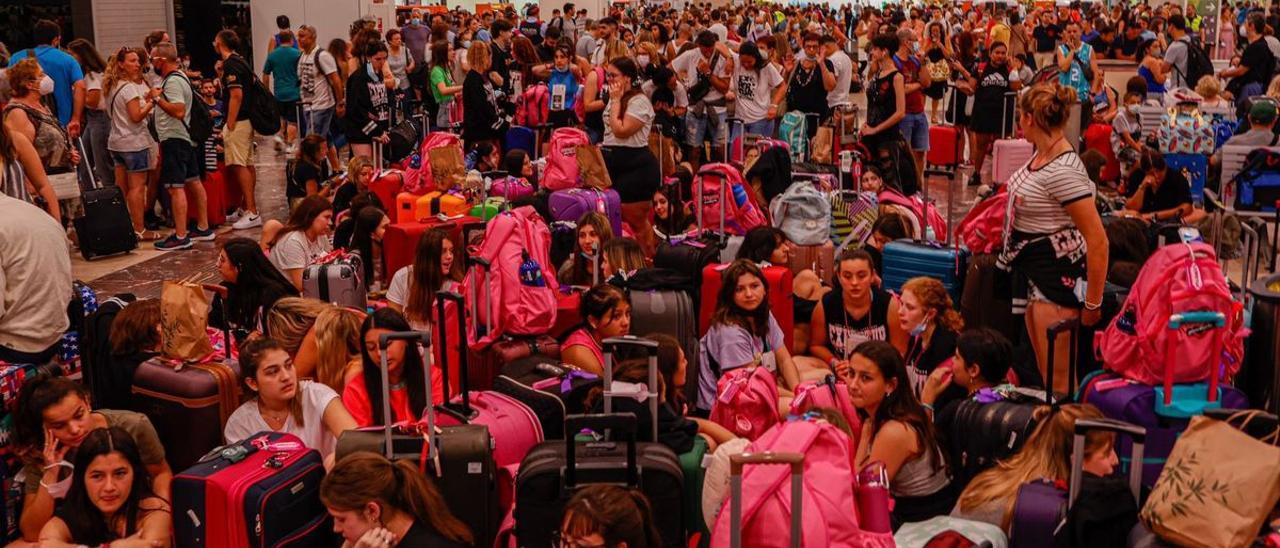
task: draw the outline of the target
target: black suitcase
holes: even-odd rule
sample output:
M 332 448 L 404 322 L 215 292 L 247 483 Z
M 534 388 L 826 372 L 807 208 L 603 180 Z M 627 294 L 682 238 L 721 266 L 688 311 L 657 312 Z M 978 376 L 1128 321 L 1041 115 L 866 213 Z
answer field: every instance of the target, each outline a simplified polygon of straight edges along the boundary
M 988 403 L 982 403 L 969 398 L 957 403 L 946 435 L 947 445 L 951 450 L 951 464 L 954 471 L 954 480 L 961 488 L 981 472 L 993 466 L 999 461 L 1015 454 L 1038 425 L 1034 417 L 1035 409 L 1044 402 L 1028 398 L 1027 400 L 1006 400 Z
M 361 451 L 379 452 L 394 460 L 407 459 L 425 466 L 424 472 L 436 484 L 454 516 L 466 524 L 473 534 L 476 546 L 492 546 L 501 518 L 498 503 L 496 470 L 492 454 L 493 442 L 486 425 L 437 426 L 429 388 L 424 421 L 432 443 L 428 445 L 423 432 L 399 430 L 393 427 L 375 427 L 344 432 L 337 441 L 335 458 L 339 461 L 347 455 Z M 424 378 L 430 379 L 430 332 L 402 332 L 382 335 L 380 341 L 383 371 L 386 367 L 385 359 L 387 346 L 393 339 L 422 343 Z M 384 402 L 389 401 L 389 388 L 385 373 L 381 378 Z M 384 424 L 392 424 L 388 407 L 384 415 Z M 434 448 L 427 454 L 423 454 L 427 448 Z
M 535 355 L 505 364 L 493 383 L 493 390 L 510 396 L 529 406 L 539 418 L 546 440 L 564 440 L 564 420 L 570 414 L 580 414 L 584 412 L 584 402 L 590 390 L 601 384 L 597 376 L 582 371 L 570 365 L 559 363 L 560 360 L 540 355 Z
M 73 220 L 73 224 L 82 256 L 87 260 L 130 252 L 138 247 L 138 238 L 134 230 L 122 190 L 118 186 L 102 187 L 94 177 L 93 169 L 78 169 L 80 177 L 88 177 L 88 189 L 81 193 L 84 215 Z M 76 143 L 82 158 L 88 158 L 81 139 L 77 139 Z
M 639 488 L 645 495 L 654 511 L 653 516 L 665 548 L 677 548 L 684 545 L 683 526 L 683 474 L 679 459 L 668 447 L 659 443 L 636 443 L 637 418 L 629 414 L 572 415 L 566 419 L 565 431 L 577 433 L 586 427 L 601 433 L 611 429 L 615 436 L 621 435 L 626 441 L 595 441 L 580 443 L 571 435 L 564 441 L 547 441 L 535 447 L 522 462 L 516 482 L 515 529 L 519 545 L 528 548 L 550 548 L 561 523 L 563 508 L 578 486 L 595 483 L 624 484 Z

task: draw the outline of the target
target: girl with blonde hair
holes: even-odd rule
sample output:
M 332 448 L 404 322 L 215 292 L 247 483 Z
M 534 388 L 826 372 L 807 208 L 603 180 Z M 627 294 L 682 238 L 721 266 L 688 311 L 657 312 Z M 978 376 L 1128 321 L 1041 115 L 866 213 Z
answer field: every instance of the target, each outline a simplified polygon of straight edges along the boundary
M 292 358 L 299 378 L 314 378 L 320 355 L 317 343 L 317 333 L 314 327 L 319 317 L 325 312 L 338 307 L 318 300 L 299 297 L 289 297 L 278 300 L 268 313 L 266 319 L 267 329 L 273 339 L 277 341 Z

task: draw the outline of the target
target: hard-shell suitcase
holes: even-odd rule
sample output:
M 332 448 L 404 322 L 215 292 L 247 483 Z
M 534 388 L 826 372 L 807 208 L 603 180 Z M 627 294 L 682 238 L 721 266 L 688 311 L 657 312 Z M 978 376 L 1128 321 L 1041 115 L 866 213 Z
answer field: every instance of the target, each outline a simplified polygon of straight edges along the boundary
M 692 298 L 688 292 L 671 288 L 647 290 L 638 290 L 633 288 L 629 292 L 631 304 L 631 332 L 643 336 L 659 333 L 670 334 L 676 338 L 684 352 L 686 359 L 692 359 L 698 356 L 698 342 L 700 335 L 697 309 Z
M 581 406 L 571 408 L 572 400 L 582 401 L 586 394 L 583 385 L 595 386 L 599 377 L 566 364 L 560 364 L 558 360 L 538 355 L 507 363 L 494 381 L 493 390 L 519 400 L 533 410 L 540 423 L 545 440 L 564 439 L 564 419 L 571 412 L 582 412 Z M 577 396 L 568 394 L 577 391 Z
M 1052 481 L 1043 479 L 1023 484 L 1017 492 L 1010 528 L 1009 543 L 1010 548 L 1023 548 L 1055 546 L 1055 535 L 1066 518 L 1067 513 L 1079 494 L 1083 479 L 1082 467 L 1085 456 L 1085 436 L 1088 431 L 1103 430 L 1126 435 L 1117 437 L 1132 440 L 1136 457 L 1141 457 L 1146 431 L 1141 427 L 1120 421 L 1107 419 L 1094 420 L 1080 419 L 1075 424 L 1072 448 L 1069 487 L 1065 492 Z M 1141 488 L 1141 470 L 1134 469 L 1129 472 L 1129 486 L 1135 500 L 1140 500 Z
M 966 251 L 935 242 L 902 239 L 886 243 L 883 250 L 883 283 L 886 290 L 900 291 L 904 283 L 913 277 L 926 276 L 940 280 L 955 301 L 959 301 L 967 258 Z
M 239 364 L 231 359 L 200 364 L 184 364 L 167 361 L 162 358 L 153 358 L 140 364 L 133 377 L 131 408 L 146 415 L 152 423 L 165 449 L 166 458 L 172 469 L 179 470 L 190 467 L 209 451 L 223 444 L 223 429 L 230 415 L 240 405 Z
M 180 472 L 172 480 L 175 546 L 232 548 L 305 547 L 332 545 L 335 541 L 328 513 L 320 498 L 319 491 L 325 472 L 321 456 L 316 450 L 306 448 L 297 437 L 287 433 L 261 432 L 239 443 L 226 446 Z
M 948 168 L 953 168 L 959 164 L 960 154 L 958 131 L 955 126 L 947 125 L 930 125 L 929 130 L 929 148 L 926 155 L 927 168 L 935 167 Z
M 685 547 L 683 532 L 683 474 L 678 457 L 664 444 L 637 441 L 637 418 L 631 414 L 598 414 L 594 415 L 572 415 L 566 419 L 565 432 L 577 433 L 588 428 L 598 433 L 611 432 L 614 440 L 581 442 L 572 435 L 563 441 L 547 441 L 534 448 L 522 461 L 516 483 L 515 530 L 521 546 L 529 548 L 546 548 L 554 546 L 554 537 L 559 528 L 564 506 L 579 486 L 596 483 L 623 484 L 638 488 L 644 493 L 654 511 L 653 517 L 665 548 Z
M 806 269 L 811 270 L 822 280 L 830 282 L 834 275 L 834 262 L 836 245 L 830 239 L 821 244 L 815 245 L 800 245 L 792 244 L 789 267 L 793 274 L 798 274 Z
M 554 221 L 578 222 L 583 215 L 589 212 L 597 212 L 607 216 L 615 237 L 622 236 L 622 223 L 620 198 L 616 190 L 610 189 L 603 190 L 588 188 L 573 188 L 552 192 L 547 203 Z
M 992 175 L 995 184 L 1007 184 L 1013 173 L 1029 162 L 1034 153 L 1033 145 L 1025 139 L 1000 139 L 995 141 L 993 145 L 992 160 L 993 164 Z
M 84 215 L 73 220 L 73 224 L 82 256 L 87 260 L 129 252 L 138 247 L 138 237 L 134 230 L 122 189 L 116 186 L 102 187 L 94 177 L 92 170 L 78 170 L 88 174 L 90 181 L 89 190 L 84 190 L 81 194 Z M 87 158 L 81 139 L 77 139 L 76 143 L 82 158 Z
M 471 209 L 471 205 L 462 195 L 451 192 L 432 191 L 417 198 L 415 205 L 414 220 L 424 220 L 435 216 L 455 217 L 468 214 Z
M 781 266 L 770 266 L 764 269 L 768 290 L 770 311 L 783 333 L 786 341 L 787 348 L 791 348 L 793 341 L 794 310 L 793 289 L 793 275 L 789 268 Z M 699 334 L 704 336 L 711 326 L 711 318 L 715 311 L 717 300 L 723 281 L 723 272 L 729 265 L 713 264 L 703 268 L 702 278 Z
M 402 192 L 404 183 L 403 173 L 397 170 L 392 170 L 391 169 L 378 171 L 368 186 L 368 190 L 373 193 L 384 207 L 393 207 L 396 203 L 396 198 L 398 194 Z
M 1037 426 L 1034 413 L 1041 402 L 1033 399 L 1029 401 L 1006 400 L 984 403 L 970 397 L 957 403 L 950 424 L 949 431 L 944 433 L 952 452 L 953 479 L 961 489 L 978 474 L 994 465 L 999 461 L 1016 454 Z
M 1251 326 L 1254 336 L 1247 338 L 1245 359 L 1238 376 L 1238 384 L 1245 389 L 1253 407 L 1273 413 L 1280 413 L 1280 273 L 1258 278 L 1248 289 L 1252 302 Z
M 206 198 L 206 208 L 209 227 L 214 227 L 226 223 L 225 191 L 223 187 L 226 183 L 221 172 L 213 172 L 204 175 L 203 182 Z M 196 202 L 192 186 L 186 186 L 185 190 L 188 202 L 188 220 L 193 222 L 198 220 L 198 212 L 194 206 Z
M 331 262 L 314 264 L 305 268 L 302 273 L 303 293 L 305 297 L 360 310 L 366 310 L 368 293 L 362 265 L 362 258 L 357 253 L 349 253 Z
M 958 305 L 966 327 L 988 327 L 998 331 L 1011 341 L 1017 341 L 1026 328 L 1023 321 L 1013 315 L 1011 298 L 1009 294 L 996 291 L 997 280 L 1000 275 L 996 266 L 997 254 L 976 254 L 969 258 L 961 294 Z
M 440 227 L 448 230 L 456 251 L 463 249 L 462 229 L 464 225 L 484 223 L 480 219 L 468 216 L 444 221 L 437 218 L 427 219 L 421 222 L 394 223 L 386 227 L 383 238 L 382 246 L 384 265 L 383 271 L 388 279 L 400 269 L 413 263 L 418 243 L 424 233 L 433 228 Z
M 477 424 L 438 426 L 431 391 L 427 390 L 423 419 L 416 424 L 392 426 L 388 379 L 384 373 L 382 380 L 384 426 L 345 431 L 338 439 L 335 454 L 336 460 L 359 451 L 379 452 L 393 460 L 408 459 L 418 463 L 420 467 L 436 484 L 454 516 L 463 522 L 474 535 L 476 546 L 486 546 L 492 543 L 501 519 L 497 491 L 497 475 L 493 458 L 493 440 L 486 426 Z M 379 341 L 382 369 L 386 370 L 386 349 L 392 340 L 402 340 L 427 347 L 422 353 L 424 378 L 431 379 L 431 335 L 424 332 L 400 332 L 380 335 Z

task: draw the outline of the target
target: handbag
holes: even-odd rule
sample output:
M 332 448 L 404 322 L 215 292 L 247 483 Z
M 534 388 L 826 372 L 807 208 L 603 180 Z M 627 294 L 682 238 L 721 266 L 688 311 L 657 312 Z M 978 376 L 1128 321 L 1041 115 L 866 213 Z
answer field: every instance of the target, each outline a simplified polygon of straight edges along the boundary
M 687 98 L 690 105 L 700 102 L 709 94 L 712 89 L 711 75 L 699 75 L 697 81 L 686 90 Z M 716 64 L 720 57 L 719 52 L 715 52 L 712 57 L 709 64 L 711 74 L 714 74 Z

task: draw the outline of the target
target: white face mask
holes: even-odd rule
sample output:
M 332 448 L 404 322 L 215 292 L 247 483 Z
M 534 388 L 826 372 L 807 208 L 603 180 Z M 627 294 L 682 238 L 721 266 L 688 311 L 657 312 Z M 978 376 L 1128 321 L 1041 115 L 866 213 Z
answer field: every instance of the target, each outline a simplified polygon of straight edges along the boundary
M 635 58 L 640 67 L 643 68 L 647 67 L 650 61 L 650 57 L 647 55 L 639 55 Z
M 57 466 L 64 467 L 72 472 L 67 474 L 66 478 L 62 479 L 51 485 L 41 483 L 46 489 L 51 497 L 56 500 L 60 500 L 64 498 L 70 490 L 74 474 L 74 466 L 67 461 L 63 460 L 50 466 Z
M 39 88 L 39 92 L 42 96 L 50 94 L 54 92 L 55 85 L 53 79 L 47 75 L 44 76 L 40 83 Z

